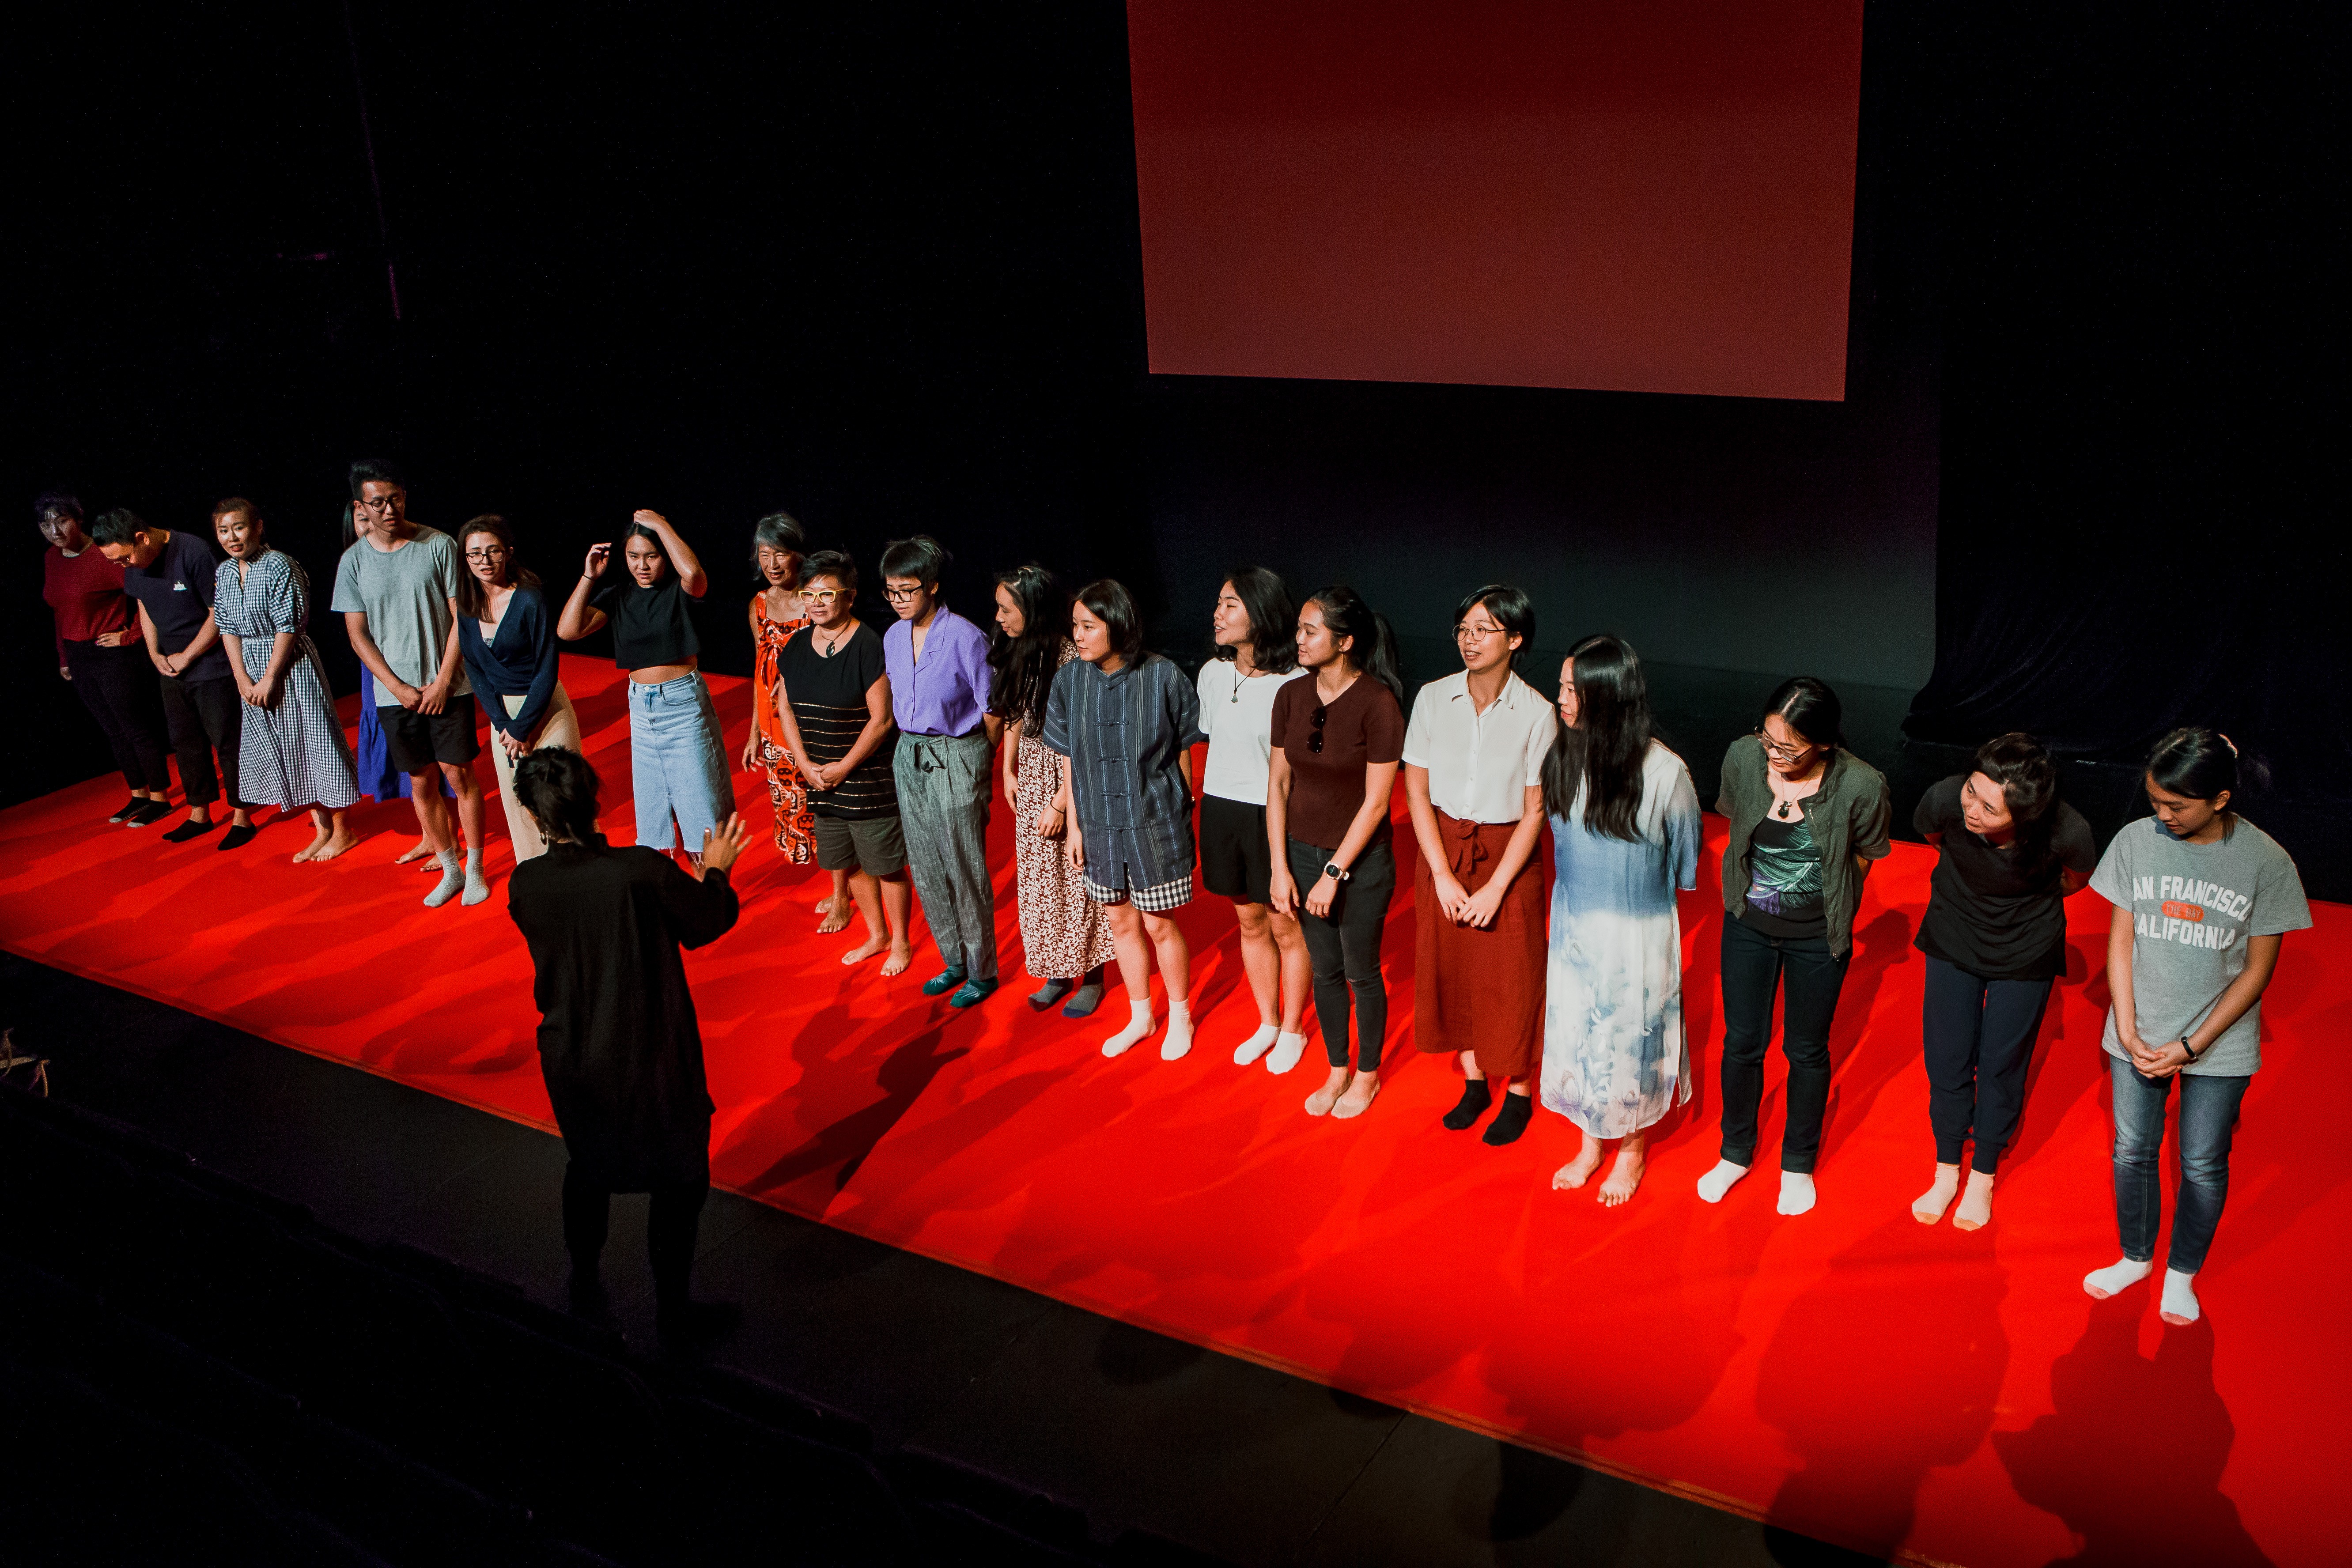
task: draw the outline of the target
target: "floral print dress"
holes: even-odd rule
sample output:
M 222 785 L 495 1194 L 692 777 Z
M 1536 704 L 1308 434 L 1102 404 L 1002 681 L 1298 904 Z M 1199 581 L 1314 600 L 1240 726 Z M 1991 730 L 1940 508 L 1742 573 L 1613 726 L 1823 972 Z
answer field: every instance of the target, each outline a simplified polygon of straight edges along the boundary
M 1040 980 L 1080 978 L 1116 957 L 1104 909 L 1087 895 L 1083 874 L 1068 868 L 1065 838 L 1040 838 L 1033 827 L 1039 813 L 1052 804 L 1059 789 L 1061 757 L 1024 724 L 1015 755 L 1016 781 L 1013 802 L 1018 911 L 1027 973 Z M 1066 667 L 1076 657 L 1075 644 L 1064 641 L 1056 669 Z
M 804 616 L 778 621 L 766 615 L 764 593 L 753 595 L 750 612 L 755 641 L 754 692 L 755 754 L 765 773 L 775 823 L 775 845 L 792 865 L 806 867 L 814 863 L 814 821 L 807 785 L 788 747 L 775 705 L 779 654 L 791 635 L 811 624 Z

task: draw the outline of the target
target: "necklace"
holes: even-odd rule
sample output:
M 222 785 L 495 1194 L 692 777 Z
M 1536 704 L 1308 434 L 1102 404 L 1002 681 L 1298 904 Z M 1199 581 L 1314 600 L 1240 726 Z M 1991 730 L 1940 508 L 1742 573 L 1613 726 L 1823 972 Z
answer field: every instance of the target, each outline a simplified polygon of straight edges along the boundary
M 1791 815 L 1791 807 L 1792 804 L 1789 799 L 1783 798 L 1779 804 L 1775 814 L 1780 819 L 1788 820 Z

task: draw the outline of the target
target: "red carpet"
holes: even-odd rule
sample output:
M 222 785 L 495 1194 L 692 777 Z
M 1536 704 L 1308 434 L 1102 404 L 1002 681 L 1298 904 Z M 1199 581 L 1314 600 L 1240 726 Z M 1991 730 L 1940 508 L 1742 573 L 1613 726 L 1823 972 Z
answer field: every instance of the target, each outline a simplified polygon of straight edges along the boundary
M 738 870 L 747 912 L 735 933 L 689 960 L 709 1046 L 719 1183 L 774 1205 L 1163 1331 L 1667 1487 L 1832 1542 L 1960 1564 L 2342 1562 L 2348 1357 L 2335 1336 L 2352 1268 L 2326 1216 L 2347 1179 L 2352 1081 L 2325 1056 L 2352 1027 L 2352 909 L 2318 906 L 2318 930 L 2292 937 L 2266 1006 L 2266 1065 L 2246 1100 L 2230 1210 L 2202 1283 L 2208 1324 L 2166 1331 L 2145 1289 L 2105 1305 L 2083 1296 L 2081 1273 L 2115 1257 L 2099 1038 L 2106 906 L 2087 893 L 2074 900 L 2073 960 L 2036 1058 L 2024 1127 L 1985 1232 L 1920 1227 L 1906 1212 L 1933 1163 L 1916 1045 L 1919 968 L 1909 944 L 1931 857 L 1905 845 L 1872 881 L 1834 1043 L 1837 1070 L 1815 1214 L 1781 1221 L 1767 1171 L 1710 1209 L 1690 1189 L 1716 1155 L 1713 858 L 1684 904 L 1697 1100 L 1665 1123 L 1642 1194 L 1620 1212 L 1547 1187 L 1576 1134 L 1549 1112 L 1502 1152 L 1436 1125 L 1458 1090 L 1451 1064 L 1402 1049 L 1373 1112 L 1351 1125 L 1305 1117 L 1315 1058 L 1285 1079 L 1232 1066 L 1229 1047 L 1255 1024 L 1224 908 L 1213 900 L 1190 908 L 1201 1045 L 1187 1061 L 1163 1065 L 1150 1044 L 1115 1062 L 1096 1050 L 1111 1024 L 1034 1016 L 1022 1003 L 1007 826 L 998 812 L 1000 934 L 1010 976 L 1004 994 L 962 1016 L 919 995 L 929 956 L 893 983 L 836 963 L 846 939 L 811 936 L 822 874 L 788 870 L 763 838 Z M 14 952 L 523 1121 L 549 1124 L 533 1049 L 528 959 L 503 910 L 508 847 L 493 805 L 492 902 L 425 910 L 425 876 L 387 864 L 415 836 L 407 805 L 360 808 L 366 842 L 330 867 L 289 864 L 308 829 L 281 823 L 236 858 L 103 825 L 121 784 L 107 778 L 0 814 L 0 942 Z M 569 659 L 565 678 L 608 790 L 607 827 L 628 840 L 626 717 L 611 668 Z M 1387 943 L 1397 1038 L 1410 1040 L 1412 910 L 1400 900 Z M 749 711 L 743 682 L 713 680 L 738 743 Z M 740 774 L 742 809 L 765 823 L 765 794 Z M 1764 1113 L 1777 1150 L 1778 1077 Z

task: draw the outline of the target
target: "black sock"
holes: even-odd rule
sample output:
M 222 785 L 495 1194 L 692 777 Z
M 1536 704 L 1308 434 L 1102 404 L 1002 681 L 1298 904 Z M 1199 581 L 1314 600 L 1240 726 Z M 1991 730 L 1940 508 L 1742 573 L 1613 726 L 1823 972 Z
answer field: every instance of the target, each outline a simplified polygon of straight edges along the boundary
M 1486 1079 L 1466 1080 L 1462 1096 L 1456 1106 L 1443 1117 L 1443 1125 L 1451 1131 L 1467 1130 L 1491 1105 L 1491 1092 Z
M 1075 988 L 1075 982 L 1066 978 L 1048 979 L 1026 999 L 1033 1009 L 1042 1011 L 1052 1006 Z
M 142 807 L 145 803 L 143 796 L 132 795 L 108 820 L 111 823 L 119 824 L 125 821 Z
M 1516 1141 L 1527 1128 L 1531 1115 L 1532 1103 L 1530 1095 L 1507 1093 L 1502 1097 L 1504 1105 L 1482 1138 L 1482 1142 L 1492 1146 L 1502 1146 Z
M 163 842 L 184 843 L 203 836 L 214 830 L 219 824 L 212 820 L 201 821 L 191 818 L 161 836 Z
M 257 833 L 257 826 L 253 825 L 233 826 L 225 836 L 222 843 L 217 847 L 219 850 L 227 851 L 238 849 L 254 838 Z

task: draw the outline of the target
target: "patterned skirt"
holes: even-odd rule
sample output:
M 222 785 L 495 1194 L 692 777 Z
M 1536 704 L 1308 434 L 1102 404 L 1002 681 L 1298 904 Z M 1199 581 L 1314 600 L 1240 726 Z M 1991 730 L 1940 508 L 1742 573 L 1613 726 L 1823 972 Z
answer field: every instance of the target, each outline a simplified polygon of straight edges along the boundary
M 1038 837 L 1033 826 L 1040 812 L 1051 804 L 1058 789 L 1058 756 L 1041 742 L 1024 732 L 1017 750 L 1013 823 L 1016 847 L 1017 900 L 1026 970 L 1036 979 L 1076 979 L 1115 957 L 1108 918 L 1087 892 L 1083 874 L 1068 868 L 1065 839 Z
M 815 852 L 814 821 L 806 783 L 790 752 L 761 734 L 758 739 L 758 758 L 764 771 L 775 824 L 776 846 L 791 864 L 803 867 L 814 864 Z

